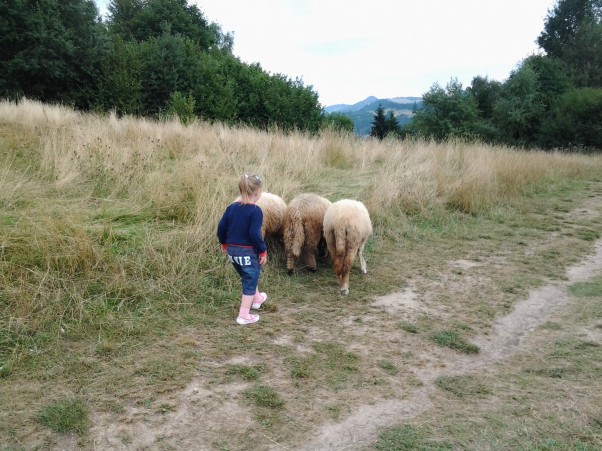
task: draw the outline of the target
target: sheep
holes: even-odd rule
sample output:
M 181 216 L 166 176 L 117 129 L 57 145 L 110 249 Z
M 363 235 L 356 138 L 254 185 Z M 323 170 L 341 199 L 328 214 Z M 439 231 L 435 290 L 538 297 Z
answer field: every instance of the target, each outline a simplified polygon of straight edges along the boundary
M 349 291 L 349 275 L 356 253 L 360 259 L 360 269 L 362 274 L 367 273 L 366 263 L 363 254 L 363 249 L 368 238 L 372 233 L 372 226 L 369 214 L 364 204 L 358 200 L 344 199 L 333 203 L 327 210 L 324 217 L 323 228 L 328 250 L 331 256 L 334 271 L 340 286 L 341 295 L 347 295 Z
M 284 216 L 287 206 L 284 200 L 278 195 L 263 191 L 259 199 L 256 203 L 262 210 L 263 214 L 263 222 L 261 230 L 262 237 L 270 236 L 278 239 L 282 239 Z
M 323 228 L 324 215 L 331 202 L 327 199 L 315 194 L 307 193 L 296 196 L 288 205 L 284 217 L 283 235 L 288 275 L 293 274 L 296 260 L 303 253 L 305 263 L 310 271 L 315 272 L 317 267 L 315 255 L 317 250 L 320 255 L 320 243 L 324 251 Z

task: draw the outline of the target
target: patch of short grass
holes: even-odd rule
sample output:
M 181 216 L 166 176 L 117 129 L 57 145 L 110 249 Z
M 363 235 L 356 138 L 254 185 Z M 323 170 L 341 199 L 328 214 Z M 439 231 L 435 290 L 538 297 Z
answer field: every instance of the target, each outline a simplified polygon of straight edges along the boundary
M 399 325 L 401 329 L 409 333 L 415 334 L 419 332 L 418 326 L 414 323 L 406 322 L 404 322 Z
M 398 373 L 398 370 L 394 363 L 388 360 L 383 361 L 379 362 L 379 367 L 389 374 L 394 375 Z
M 89 425 L 88 410 L 86 405 L 83 400 L 74 398 L 56 401 L 42 408 L 38 414 L 37 418 L 39 422 L 53 431 L 60 433 L 74 433 L 81 436 L 87 432 Z
M 260 373 L 260 368 L 243 365 L 229 365 L 226 369 L 226 375 L 233 375 L 240 376 L 243 380 L 248 381 L 253 381 L 259 379 Z
M 9 376 L 10 374 L 10 364 L 0 362 L 0 378 L 4 378 Z
M 291 378 L 298 379 L 312 380 L 316 382 L 323 381 L 328 384 L 331 388 L 338 389 L 342 388 L 350 379 L 352 375 L 358 375 L 360 359 L 357 354 L 346 351 L 342 345 L 332 342 L 322 342 L 314 344 L 315 353 L 305 357 L 299 357 L 287 359 L 285 363 L 289 366 Z
M 479 353 L 480 349 L 477 345 L 470 343 L 454 331 L 443 330 L 433 333 L 430 338 L 439 346 L 446 347 L 457 350 L 466 354 L 475 354 Z
M 461 398 L 468 397 L 481 397 L 492 393 L 491 389 L 474 376 L 468 375 L 463 375 L 461 376 L 444 376 L 437 378 L 436 383 L 438 387 L 455 395 Z
M 284 401 L 274 389 L 270 387 L 263 385 L 255 385 L 252 389 L 245 393 L 245 396 L 253 402 L 255 406 L 260 407 L 266 407 L 274 409 L 281 409 L 284 405 Z
M 593 281 L 589 282 L 579 282 L 571 285 L 569 288 L 570 293 L 574 296 L 579 297 L 602 297 L 602 278 L 598 278 Z
M 425 429 L 409 425 L 404 425 L 389 429 L 381 433 L 375 446 L 375 449 L 381 451 L 414 451 L 419 450 L 423 451 L 448 450 L 454 449 L 452 446 L 445 443 L 439 443 L 434 440 L 429 439 L 429 435 Z
M 557 378 L 562 378 L 567 373 L 567 369 L 563 368 L 558 368 L 537 368 L 533 369 L 529 368 L 525 369 L 526 373 L 544 377 Z

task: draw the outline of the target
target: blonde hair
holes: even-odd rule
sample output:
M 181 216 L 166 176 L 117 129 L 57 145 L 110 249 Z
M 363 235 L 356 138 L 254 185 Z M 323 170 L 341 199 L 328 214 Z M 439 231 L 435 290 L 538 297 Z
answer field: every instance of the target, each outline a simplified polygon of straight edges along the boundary
M 240 198 L 242 203 L 246 203 L 250 202 L 250 198 L 260 190 L 262 186 L 261 178 L 257 175 L 244 173 L 241 177 L 239 183 L 239 190 L 241 194 Z

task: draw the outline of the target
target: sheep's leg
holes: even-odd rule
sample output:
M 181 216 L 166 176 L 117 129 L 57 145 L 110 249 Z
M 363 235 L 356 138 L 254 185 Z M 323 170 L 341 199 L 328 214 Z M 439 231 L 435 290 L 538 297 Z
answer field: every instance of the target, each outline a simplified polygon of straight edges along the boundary
M 341 294 L 346 295 L 349 293 L 349 281 L 351 269 L 355 258 L 355 253 L 351 252 L 348 252 L 342 257 L 343 263 L 341 268 L 340 277 Z
M 287 251 L 286 253 L 287 257 L 287 262 L 286 267 L 287 265 L 288 274 L 291 275 L 294 273 L 294 270 L 296 258 L 292 251 Z
M 316 273 L 317 265 L 314 252 L 308 249 L 306 249 L 304 253 L 304 260 L 309 270 Z
M 365 259 L 363 253 L 365 242 L 362 242 L 362 243 L 359 248 L 358 252 L 358 256 L 360 260 L 360 270 L 362 274 L 366 274 L 367 272 L 367 268 Z
M 342 295 L 347 295 L 349 292 L 349 272 L 345 272 L 347 273 L 342 274 L 338 277 L 340 286 L 340 291 Z
M 326 260 L 326 258 L 328 255 L 328 250 L 327 245 L 325 240 L 322 236 L 317 246 L 318 259 L 322 262 Z

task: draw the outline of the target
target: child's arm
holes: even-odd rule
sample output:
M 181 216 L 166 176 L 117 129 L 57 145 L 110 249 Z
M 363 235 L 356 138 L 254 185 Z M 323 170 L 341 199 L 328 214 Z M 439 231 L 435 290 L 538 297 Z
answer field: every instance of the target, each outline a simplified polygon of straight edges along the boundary
M 261 228 L 263 221 L 263 214 L 261 208 L 257 207 L 255 212 L 251 217 L 251 221 L 249 229 L 250 240 L 256 252 L 260 255 L 260 259 L 262 254 L 266 254 L 267 259 L 267 247 L 265 243 L 261 234 Z
M 228 209 L 223 215 L 218 224 L 217 233 L 218 240 L 219 240 L 222 252 L 227 252 L 227 238 L 228 216 Z

